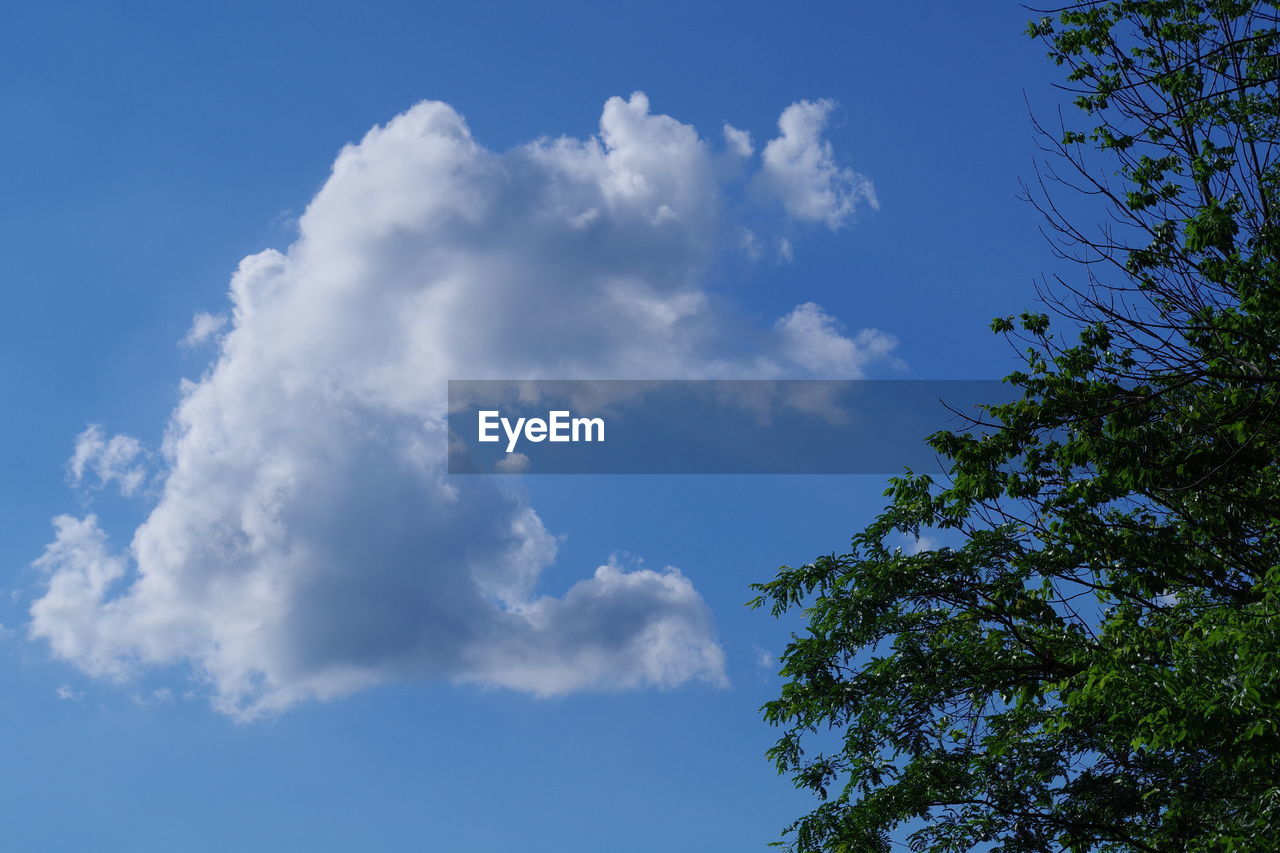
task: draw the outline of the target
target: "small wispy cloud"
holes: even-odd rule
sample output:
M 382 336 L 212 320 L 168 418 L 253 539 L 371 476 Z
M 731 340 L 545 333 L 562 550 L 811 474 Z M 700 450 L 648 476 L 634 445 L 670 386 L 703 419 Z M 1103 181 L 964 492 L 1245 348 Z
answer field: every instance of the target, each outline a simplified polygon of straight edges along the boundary
M 917 536 L 903 535 L 900 547 L 902 551 L 909 555 L 916 555 L 928 551 L 936 550 L 942 543 L 937 537 L 924 533 Z
M 197 312 L 194 316 L 190 328 L 181 343 L 184 347 L 194 348 L 211 340 L 228 325 L 228 318 L 223 314 L 212 314 L 204 312 Z
M 879 204 L 873 183 L 869 178 L 837 163 L 830 142 L 822 137 L 829 117 L 835 106 L 833 100 L 801 101 L 784 110 L 778 122 L 780 135 L 767 143 L 762 153 L 763 166 L 756 182 L 761 189 L 779 200 L 789 215 L 799 220 L 822 222 L 834 229 L 846 224 L 861 208 L 878 209 Z
M 122 495 L 131 496 L 138 492 L 147 477 L 147 452 L 139 440 L 129 435 L 119 434 L 108 437 L 99 424 L 90 424 L 76 439 L 73 455 L 68 462 L 68 470 L 72 483 L 77 486 L 90 485 L 95 488 L 102 488 L 114 483 Z M 86 476 L 96 477 L 96 483 L 86 484 Z
M 74 690 L 70 685 L 64 684 L 56 688 L 55 695 L 60 701 L 68 701 L 77 702 L 81 700 L 84 695 L 82 691 Z

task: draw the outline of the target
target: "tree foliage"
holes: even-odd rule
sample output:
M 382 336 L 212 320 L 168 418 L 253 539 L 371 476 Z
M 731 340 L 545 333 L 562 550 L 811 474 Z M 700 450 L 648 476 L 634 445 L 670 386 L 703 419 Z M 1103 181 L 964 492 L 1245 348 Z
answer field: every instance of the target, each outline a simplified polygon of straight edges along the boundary
M 1019 341 L 1025 366 L 1006 379 L 1021 392 L 1013 403 L 985 408 L 985 424 L 928 439 L 950 470 L 943 480 L 910 473 L 892 481 L 887 510 L 853 539 L 850 553 L 779 571 L 752 603 L 780 614 L 802 608 L 807 625 L 782 656 L 784 688 L 763 714 L 783 731 L 769 757 L 821 802 L 789 828 L 786 844 L 798 851 L 876 851 L 906 832 L 915 851 L 1260 851 L 1280 848 L 1280 239 L 1280 38 L 1274 4 L 1225 0 L 1123 0 L 1074 4 L 1030 25 L 1060 66 L 1086 123 L 1043 136 L 1050 157 L 1028 188 L 1058 252 L 1080 262 L 1078 280 L 1049 280 L 1043 290 L 1059 317 L 1030 313 L 994 321 L 994 330 Z M 1072 222 L 1057 202 L 1066 190 L 1102 202 L 1104 215 L 1090 228 Z M 894 546 L 926 530 L 962 544 L 912 554 Z

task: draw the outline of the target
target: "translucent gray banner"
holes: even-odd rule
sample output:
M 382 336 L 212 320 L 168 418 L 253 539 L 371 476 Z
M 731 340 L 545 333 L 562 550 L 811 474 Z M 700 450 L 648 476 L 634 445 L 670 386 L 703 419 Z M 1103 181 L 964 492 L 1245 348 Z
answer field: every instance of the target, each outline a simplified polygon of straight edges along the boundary
M 449 380 L 449 474 L 901 474 L 906 467 L 920 472 L 937 468 L 936 456 L 923 440 L 938 430 L 968 428 L 982 413 L 977 406 L 1013 400 L 1014 388 L 992 380 L 793 380 L 567 381 Z

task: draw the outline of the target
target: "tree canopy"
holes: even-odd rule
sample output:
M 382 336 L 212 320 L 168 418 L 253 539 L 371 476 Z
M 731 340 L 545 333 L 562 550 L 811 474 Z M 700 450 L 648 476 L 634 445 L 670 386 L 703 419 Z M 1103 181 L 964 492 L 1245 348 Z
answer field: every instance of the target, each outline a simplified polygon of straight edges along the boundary
M 1123 0 L 1079 3 L 1047 13 L 1028 28 L 1060 66 L 1084 123 L 1043 132 L 1046 160 L 1027 188 L 1058 254 L 1079 261 L 1078 276 L 1053 277 L 1041 287 L 1051 310 L 995 320 L 992 328 L 1016 341 L 1024 365 L 1006 379 L 1020 392 L 1013 403 L 985 407 L 979 424 L 928 439 L 949 472 L 944 478 L 909 472 L 891 482 L 886 510 L 853 539 L 849 554 L 827 555 L 755 586 L 754 606 L 803 613 L 806 625 L 782 655 L 783 689 L 762 711 L 782 732 L 769 757 L 820 801 L 788 829 L 785 844 L 798 851 L 887 851 L 904 833 L 915 851 L 1261 851 L 1280 846 L 1280 182 L 1280 41 L 1275 4 L 1226 0 Z M 1064 214 L 1063 192 L 1099 202 L 1097 222 L 1085 225 Z M 912 552 L 899 546 L 929 531 L 955 545 Z

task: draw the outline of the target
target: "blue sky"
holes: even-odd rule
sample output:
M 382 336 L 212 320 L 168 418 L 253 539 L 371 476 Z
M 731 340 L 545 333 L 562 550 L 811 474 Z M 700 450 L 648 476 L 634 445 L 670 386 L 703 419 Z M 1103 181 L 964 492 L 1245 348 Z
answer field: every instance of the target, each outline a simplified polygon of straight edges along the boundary
M 1036 154 L 1024 96 L 1047 115 L 1054 70 L 1022 32 L 1027 12 L 1016 4 L 402 3 L 49 4 L 0 11 L 0 97 L 6 112 L 0 382 L 5 407 L 0 556 L 6 574 L 0 729 L 7 758 L 4 842 L 15 849 L 182 850 L 758 850 L 808 804 L 762 757 L 773 736 L 756 711 L 780 686 L 769 664 L 795 626 L 743 608 L 750 582 L 844 545 L 882 504 L 883 481 L 870 477 L 541 477 L 508 493 L 475 486 L 452 511 L 427 462 L 409 454 L 441 380 L 527 372 L 548 376 L 828 375 L 909 378 L 994 378 L 1012 369 L 1008 346 L 985 330 L 990 317 L 1033 306 L 1033 278 L 1052 264 L 1029 206 L 1015 198 Z M 237 311 L 231 315 L 230 278 L 248 256 Z M 204 339 L 183 344 L 203 313 Z

